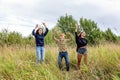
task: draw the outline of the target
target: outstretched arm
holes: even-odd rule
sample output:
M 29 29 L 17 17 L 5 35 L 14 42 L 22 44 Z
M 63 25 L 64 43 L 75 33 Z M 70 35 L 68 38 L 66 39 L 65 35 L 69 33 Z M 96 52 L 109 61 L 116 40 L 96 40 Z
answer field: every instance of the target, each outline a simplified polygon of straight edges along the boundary
M 44 22 L 42 23 L 46 29 L 46 32 L 45 30 L 44 36 L 46 36 L 49 30 L 48 29 L 46 26 L 46 24 Z

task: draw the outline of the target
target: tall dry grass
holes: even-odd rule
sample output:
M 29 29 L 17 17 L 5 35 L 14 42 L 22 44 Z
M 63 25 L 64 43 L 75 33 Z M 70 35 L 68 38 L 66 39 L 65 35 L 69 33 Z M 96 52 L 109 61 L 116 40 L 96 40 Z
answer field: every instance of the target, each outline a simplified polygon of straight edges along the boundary
M 29 47 L 25 48 L 21 47 L 8 47 L 0 48 L 0 80 L 120 80 L 120 45 L 110 44 L 104 44 L 106 45 L 101 45 L 92 47 L 88 47 L 88 66 L 85 66 L 83 60 L 81 66 L 81 71 L 79 75 L 77 72 L 77 67 L 76 69 L 77 59 L 77 55 L 75 47 L 69 47 L 68 50 L 70 62 L 70 71 L 68 72 L 67 73 L 65 69 L 63 71 L 60 71 L 58 67 L 57 62 L 58 51 L 56 46 L 46 46 L 46 54 L 45 61 L 44 63 L 36 64 L 35 47 Z M 64 69 L 65 67 L 64 63 L 65 65 L 64 59 L 63 61 Z

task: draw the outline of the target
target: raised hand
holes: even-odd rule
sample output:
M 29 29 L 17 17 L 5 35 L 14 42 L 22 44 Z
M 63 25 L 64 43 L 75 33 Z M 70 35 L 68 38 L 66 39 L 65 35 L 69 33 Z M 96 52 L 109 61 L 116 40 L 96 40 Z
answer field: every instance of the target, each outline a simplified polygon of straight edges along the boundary
M 78 24 L 76 22 L 75 26 L 77 30 L 78 28 Z
M 66 34 L 70 35 L 72 33 L 68 32 Z
M 76 23 L 75 25 L 76 29 L 75 27 L 75 32 L 77 32 L 78 28 L 78 24 Z
M 43 21 L 42 23 L 46 29 L 46 25 Z
M 36 24 L 35 29 L 38 27 L 38 24 Z

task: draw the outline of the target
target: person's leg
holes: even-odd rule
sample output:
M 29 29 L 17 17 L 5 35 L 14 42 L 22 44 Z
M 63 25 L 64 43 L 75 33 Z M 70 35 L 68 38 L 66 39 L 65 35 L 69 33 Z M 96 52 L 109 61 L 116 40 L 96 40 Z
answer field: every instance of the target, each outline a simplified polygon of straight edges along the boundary
M 65 51 L 64 56 L 66 63 L 66 69 L 68 72 L 70 67 L 69 66 L 69 62 L 68 53 L 66 52 Z
M 87 64 L 87 53 L 85 53 L 84 56 L 84 62 L 86 66 Z
M 40 51 L 40 47 L 37 46 L 36 49 L 36 63 L 39 63 L 41 58 Z
M 78 61 L 77 66 L 79 70 L 80 68 L 81 61 L 82 57 L 82 54 L 78 53 L 77 60 L 78 58 Z
M 43 63 L 45 59 L 45 48 L 43 47 L 41 47 L 41 59 Z
M 62 55 L 59 51 L 58 58 L 58 63 L 60 70 L 62 67 L 61 65 L 62 61 Z

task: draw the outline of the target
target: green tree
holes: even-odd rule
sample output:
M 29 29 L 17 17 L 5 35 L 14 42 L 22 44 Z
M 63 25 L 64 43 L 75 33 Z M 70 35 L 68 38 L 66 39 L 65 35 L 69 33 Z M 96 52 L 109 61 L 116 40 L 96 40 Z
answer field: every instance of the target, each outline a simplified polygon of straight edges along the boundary
M 113 42 L 117 42 L 117 36 L 114 34 L 112 32 L 110 28 L 109 28 L 105 31 L 104 36 L 107 42 L 108 41 Z
M 30 46 L 35 45 L 35 40 L 32 35 L 30 35 L 28 36 L 23 38 L 22 40 L 22 44 L 26 46 L 28 45 L 32 45 Z
M 9 33 L 7 29 L 3 29 L 0 34 L 0 40 L 2 44 L 7 44 L 8 42 L 8 33 Z
M 8 35 L 8 43 L 9 45 L 14 44 L 21 44 L 22 42 L 22 35 L 20 33 L 13 31 L 14 32 L 10 32 Z
M 86 32 L 88 41 L 90 44 L 99 44 L 100 42 L 103 38 L 102 32 L 100 30 L 97 25 L 98 24 L 93 21 L 89 19 L 82 18 L 81 17 L 79 22 L 80 24 L 80 28 L 82 28 L 82 30 Z
M 52 30 L 50 30 L 46 36 L 45 39 L 45 43 L 48 44 L 52 44 L 54 42 L 52 38 Z
M 71 16 L 73 15 L 68 15 L 66 14 L 65 16 L 61 16 L 59 20 L 58 21 L 57 26 L 60 27 L 61 31 L 65 33 L 66 35 L 66 32 L 72 32 L 70 33 L 74 34 L 75 27 L 74 27 L 76 22 L 78 22 Z

